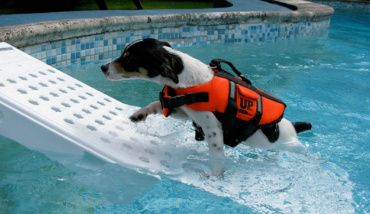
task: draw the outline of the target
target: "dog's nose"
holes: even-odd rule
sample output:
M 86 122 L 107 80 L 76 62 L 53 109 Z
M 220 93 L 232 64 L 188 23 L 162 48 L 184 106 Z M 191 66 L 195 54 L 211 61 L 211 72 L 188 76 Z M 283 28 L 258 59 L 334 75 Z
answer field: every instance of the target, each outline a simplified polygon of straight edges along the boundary
M 101 71 L 102 69 L 103 73 L 106 73 L 108 71 L 109 67 L 109 65 L 107 64 L 105 64 L 101 66 Z

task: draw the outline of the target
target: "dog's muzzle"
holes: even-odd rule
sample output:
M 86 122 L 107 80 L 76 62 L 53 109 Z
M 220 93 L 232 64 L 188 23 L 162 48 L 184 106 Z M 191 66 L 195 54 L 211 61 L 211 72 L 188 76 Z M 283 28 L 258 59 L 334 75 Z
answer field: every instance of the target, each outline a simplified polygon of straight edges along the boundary
M 105 64 L 101 66 L 101 70 L 102 70 L 104 74 L 106 74 L 109 68 L 109 64 Z

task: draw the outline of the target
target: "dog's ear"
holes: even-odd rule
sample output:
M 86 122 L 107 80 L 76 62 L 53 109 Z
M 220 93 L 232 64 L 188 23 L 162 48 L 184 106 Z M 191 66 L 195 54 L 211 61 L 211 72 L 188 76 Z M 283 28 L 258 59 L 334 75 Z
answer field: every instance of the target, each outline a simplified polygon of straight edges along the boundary
M 178 56 L 168 53 L 164 58 L 164 63 L 161 65 L 162 69 L 160 69 L 160 73 L 162 76 L 170 78 L 175 84 L 178 84 L 179 83 L 178 74 L 180 74 L 184 67 L 182 61 Z
M 163 45 L 171 48 L 173 47 L 167 42 L 163 42 Z
M 178 84 L 179 82 L 178 77 L 176 73 L 172 68 L 171 66 L 170 66 L 166 63 L 165 63 L 162 65 L 163 69 L 161 72 L 161 74 L 162 76 L 170 78 L 175 84 Z

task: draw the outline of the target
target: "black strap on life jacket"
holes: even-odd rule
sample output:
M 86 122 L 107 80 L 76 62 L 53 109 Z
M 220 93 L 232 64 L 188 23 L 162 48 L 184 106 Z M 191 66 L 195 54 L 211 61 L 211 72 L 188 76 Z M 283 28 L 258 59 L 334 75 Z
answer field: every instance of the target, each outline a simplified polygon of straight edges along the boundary
M 225 63 L 230 66 L 235 73 L 242 79 L 242 81 L 250 85 L 252 85 L 250 80 L 245 77 L 245 75 L 240 72 L 235 68 L 233 64 L 225 60 L 221 59 L 213 59 L 210 64 L 210 67 L 215 69 L 219 71 L 221 71 L 227 72 L 223 70 L 222 71 L 221 64 L 221 63 Z
M 186 105 L 190 105 L 194 103 L 201 102 L 207 102 L 209 101 L 209 97 L 208 93 L 204 92 L 194 93 L 187 93 L 183 95 L 173 95 L 173 96 L 169 98 L 165 98 L 163 92 L 161 92 L 160 95 L 160 101 L 162 105 L 162 108 L 167 108 L 172 109 L 180 107 Z

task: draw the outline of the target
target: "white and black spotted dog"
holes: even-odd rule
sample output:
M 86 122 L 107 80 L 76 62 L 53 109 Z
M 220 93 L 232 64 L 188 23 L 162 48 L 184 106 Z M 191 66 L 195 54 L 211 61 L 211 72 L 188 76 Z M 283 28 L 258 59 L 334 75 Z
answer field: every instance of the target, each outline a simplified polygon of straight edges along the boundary
M 170 86 L 175 89 L 185 88 L 206 83 L 212 80 L 215 74 L 214 70 L 209 66 L 194 58 L 182 52 L 173 49 L 168 43 L 159 41 L 154 39 L 146 39 L 136 41 L 128 45 L 121 56 L 117 59 L 102 66 L 101 68 L 106 78 L 114 81 L 130 79 L 143 79 Z M 171 116 L 180 119 L 190 119 L 203 129 L 204 135 L 209 147 L 212 172 L 217 175 L 223 173 L 224 142 L 222 124 L 216 117 L 214 113 L 207 111 L 198 111 L 190 109 L 185 106 L 181 106 L 173 111 Z M 246 140 L 242 143 L 253 147 L 268 149 L 278 146 L 287 142 L 297 141 L 297 133 L 311 129 L 311 124 L 306 122 L 296 123 L 292 123 L 283 118 L 278 124 L 278 139 L 271 143 L 263 131 L 258 130 Z M 156 101 L 134 113 L 130 118 L 134 122 L 144 121 L 149 114 L 163 113 L 161 101 Z

